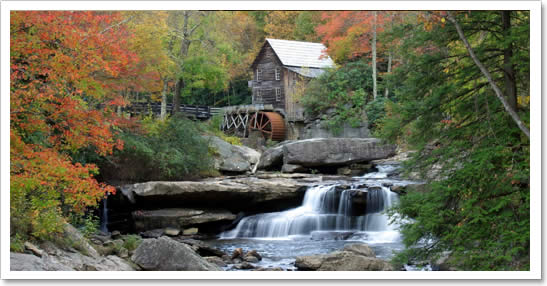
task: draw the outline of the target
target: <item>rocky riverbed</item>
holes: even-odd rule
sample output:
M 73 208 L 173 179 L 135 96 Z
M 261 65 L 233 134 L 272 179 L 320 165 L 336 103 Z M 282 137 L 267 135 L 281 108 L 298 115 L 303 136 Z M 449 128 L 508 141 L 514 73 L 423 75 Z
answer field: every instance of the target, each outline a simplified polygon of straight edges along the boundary
M 381 212 L 397 195 L 422 185 L 398 178 L 398 161 L 385 161 L 394 154 L 395 146 L 383 145 L 378 139 L 350 139 L 330 138 L 286 142 L 267 150 L 258 158 L 257 154 L 244 148 L 222 148 L 224 154 L 218 164 L 226 166 L 231 152 L 239 153 L 238 158 L 249 163 L 237 165 L 247 174 L 194 181 L 168 182 L 146 182 L 119 186 L 117 195 L 108 199 L 108 208 L 102 211 L 111 219 L 103 225 L 116 232 L 95 235 L 87 240 L 73 228 L 67 225 L 70 241 L 37 243 L 26 245 L 26 253 L 11 253 L 11 270 L 203 270 L 207 271 L 234 270 L 393 270 L 387 262 L 394 252 L 403 248 L 397 229 L 387 227 L 385 215 Z M 274 227 L 269 233 L 275 233 L 275 237 L 238 237 L 242 235 L 258 235 L 250 218 L 266 224 L 262 228 Z M 332 206 L 322 205 L 321 200 L 331 202 Z M 243 232 L 233 232 L 241 227 L 248 228 Z M 285 224 L 286 230 L 274 229 Z M 230 230 L 229 239 L 224 238 Z

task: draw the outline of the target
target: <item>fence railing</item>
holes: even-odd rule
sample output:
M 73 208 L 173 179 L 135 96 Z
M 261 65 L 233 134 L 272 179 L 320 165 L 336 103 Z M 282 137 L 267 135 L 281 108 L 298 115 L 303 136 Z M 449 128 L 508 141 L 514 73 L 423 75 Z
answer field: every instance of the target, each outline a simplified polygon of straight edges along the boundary
M 178 111 L 188 117 L 193 117 L 197 119 L 204 120 L 208 119 L 213 116 L 221 113 L 223 108 L 216 108 L 207 106 L 187 105 L 181 104 Z M 123 109 L 123 110 L 132 114 L 148 114 L 161 115 L 161 103 L 143 102 L 137 102 L 131 104 Z M 173 108 L 173 104 L 166 104 L 166 114 L 172 114 Z

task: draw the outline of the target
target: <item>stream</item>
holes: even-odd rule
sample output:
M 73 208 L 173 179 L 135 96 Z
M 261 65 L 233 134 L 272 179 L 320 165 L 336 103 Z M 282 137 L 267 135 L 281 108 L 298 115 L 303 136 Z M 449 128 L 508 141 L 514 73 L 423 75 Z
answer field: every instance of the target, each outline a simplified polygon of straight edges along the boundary
M 405 248 L 397 224 L 391 224 L 385 211 L 399 202 L 398 195 L 391 191 L 391 186 L 403 186 L 415 183 L 397 177 L 398 165 L 378 165 L 376 172 L 368 173 L 361 177 L 353 177 L 351 181 L 342 181 L 332 184 L 317 185 L 308 188 L 301 206 L 286 211 L 258 214 L 243 218 L 234 229 L 221 233 L 217 239 L 205 241 L 210 245 L 231 254 L 237 248 L 241 248 L 245 251 L 257 250 L 263 258 L 257 265 L 263 267 L 278 267 L 288 270 L 295 270 L 294 263 L 296 257 L 305 255 L 324 254 L 343 248 L 345 244 L 366 243 L 373 249 L 377 257 L 388 260 L 397 252 Z M 228 266 L 225 270 L 232 270 Z

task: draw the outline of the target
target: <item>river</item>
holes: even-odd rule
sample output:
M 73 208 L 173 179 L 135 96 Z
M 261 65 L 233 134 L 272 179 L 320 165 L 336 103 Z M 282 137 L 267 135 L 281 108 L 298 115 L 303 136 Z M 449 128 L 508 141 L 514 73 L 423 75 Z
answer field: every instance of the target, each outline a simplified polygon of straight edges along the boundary
M 354 177 L 347 181 L 342 180 L 333 184 L 311 186 L 307 190 L 301 206 L 281 212 L 259 214 L 243 218 L 234 229 L 224 232 L 216 239 L 205 241 L 210 245 L 231 254 L 237 248 L 241 248 L 245 251 L 256 250 L 264 257 L 257 265 L 263 267 L 280 267 L 287 270 L 295 270 L 294 261 L 298 256 L 328 253 L 343 248 L 345 244 L 357 243 L 367 243 L 375 252 L 377 257 L 388 260 L 397 252 L 405 248 L 397 224 L 392 224 L 385 211 L 399 202 L 397 193 L 391 191 L 391 187 L 397 185 L 404 186 L 415 182 L 400 179 L 397 175 L 398 165 L 378 165 L 376 172 L 368 173 L 361 177 Z M 229 266 L 225 270 L 233 270 Z

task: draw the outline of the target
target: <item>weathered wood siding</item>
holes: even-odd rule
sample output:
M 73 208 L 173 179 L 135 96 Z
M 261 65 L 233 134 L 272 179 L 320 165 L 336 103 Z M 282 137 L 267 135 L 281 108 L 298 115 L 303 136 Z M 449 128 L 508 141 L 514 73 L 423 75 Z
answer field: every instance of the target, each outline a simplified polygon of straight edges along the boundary
M 287 120 L 294 121 L 303 120 L 303 112 L 304 110 L 299 101 L 298 95 L 294 93 L 298 91 L 296 90 L 301 87 L 303 82 L 307 82 L 307 80 L 303 78 L 296 73 L 287 69 L 284 69 L 284 73 L 283 82 L 286 93 L 285 109 Z
M 252 66 L 253 70 L 252 93 L 252 104 L 271 104 L 276 108 L 280 108 L 285 109 L 285 91 L 283 83 L 283 79 L 285 71 L 281 63 L 278 59 L 270 45 L 266 43 L 260 52 L 254 65 Z M 279 69 L 280 75 L 279 80 L 276 80 L 275 76 L 276 72 L 276 68 Z M 261 75 L 260 80 L 257 80 L 257 69 L 261 69 Z M 281 93 L 276 97 L 276 90 L 278 87 Z

